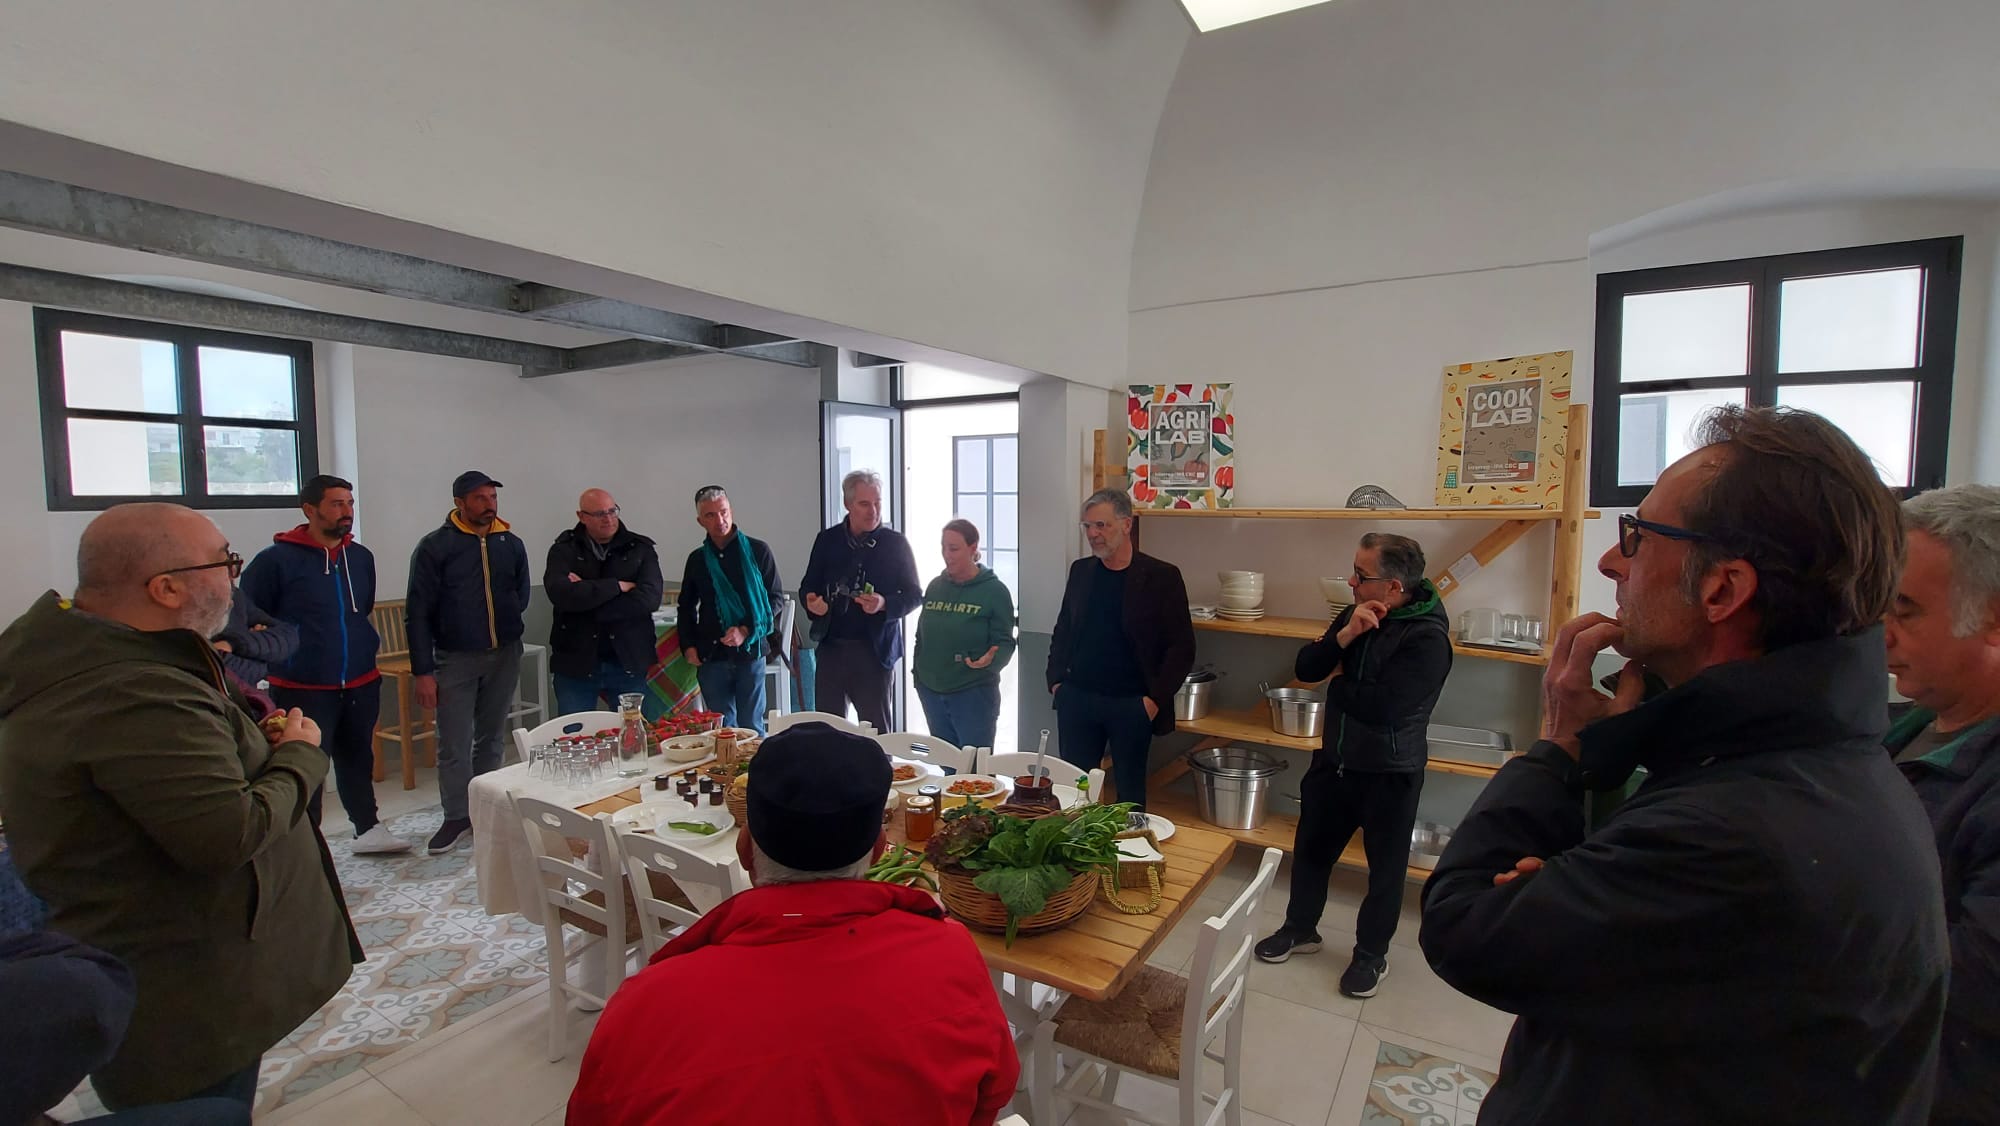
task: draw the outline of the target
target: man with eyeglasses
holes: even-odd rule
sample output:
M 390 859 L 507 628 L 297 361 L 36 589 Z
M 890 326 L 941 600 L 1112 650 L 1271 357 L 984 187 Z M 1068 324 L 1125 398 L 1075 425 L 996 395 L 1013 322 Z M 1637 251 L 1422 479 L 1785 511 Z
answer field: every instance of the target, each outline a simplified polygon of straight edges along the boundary
M 1483 1126 L 1640 1120 L 1658 1126 L 1793 1122 L 1840 1126 L 1916 1126 L 1929 1120 L 1950 960 L 1937 854 L 1924 810 L 1881 747 L 1887 724 L 1883 619 L 1894 597 L 1905 551 L 1897 502 L 1866 455 L 1830 421 L 1806 412 L 1731 406 L 1703 418 L 1695 451 L 1666 470 L 1599 563 L 1616 585 L 1617 618 L 1587 612 L 1557 631 L 1543 688 L 1542 741 L 1500 770 L 1461 822 L 1425 890 L 1420 944 L 1439 977 L 1473 998 L 1518 1015 L 1480 1119 Z M 1601 825 L 1585 825 L 1585 794 L 1621 788 L 1640 765 L 1648 777 Z M 1613 695 L 1598 692 L 1593 661 L 1607 647 L 1626 658 Z M 1649 675 L 1666 687 L 1647 699 Z
M 1258 959 L 1275 964 L 1322 948 L 1318 929 L 1335 863 L 1358 827 L 1367 861 L 1368 888 L 1358 911 L 1351 961 L 1337 984 L 1343 996 L 1373 997 L 1387 972 L 1390 944 L 1400 918 L 1414 824 L 1427 761 L 1429 720 L 1452 664 L 1449 619 L 1436 589 L 1424 575 L 1426 563 L 1420 544 L 1404 536 L 1370 532 L 1359 541 L 1348 581 L 1355 601 L 1336 616 L 1324 634 L 1298 651 L 1294 675 L 1308 684 L 1328 679 L 1327 706 L 1332 714 L 1301 783 L 1301 812 L 1293 856 L 1289 901 L 1283 926 L 1255 947 Z
M 765 700 L 766 653 L 782 641 L 774 635 L 782 620 L 783 593 L 774 557 L 767 543 L 750 537 L 735 525 L 730 500 L 721 485 L 707 485 L 695 492 L 697 519 L 705 533 L 704 542 L 687 557 L 677 605 L 680 640 L 686 659 L 695 666 L 705 707 L 721 713 L 723 725 L 751 727 L 761 735 L 766 731 Z
M 820 709 L 842 716 L 851 703 L 858 718 L 881 731 L 892 730 L 893 705 L 890 691 L 894 667 L 904 654 L 902 619 L 921 605 L 923 588 L 907 538 L 884 523 L 882 478 L 872 470 L 852 470 L 841 479 L 846 518 L 816 536 L 799 589 L 818 646 L 815 691 Z
M 1046 677 L 1057 714 L 1059 755 L 1065 762 L 1084 770 L 1096 768 L 1108 752 L 1117 800 L 1145 808 L 1151 740 L 1174 731 L 1173 699 L 1194 664 L 1195 641 L 1184 580 L 1175 566 L 1137 551 L 1131 537 L 1133 518 L 1130 496 L 1120 489 L 1103 489 L 1086 498 L 1080 522 L 1092 554 L 1071 564 L 1047 662 Z
M 211 520 L 178 504 L 136 503 L 109 508 L 86 527 L 77 546 L 77 587 L 72 600 L 48 592 L 0 635 L 0 802 L 12 859 L 28 887 L 49 907 L 48 927 L 116 956 L 131 969 L 138 992 L 126 1035 L 111 1059 L 92 1074 L 96 1092 L 114 1110 L 197 1097 L 228 1097 L 249 1111 L 263 1055 L 338 992 L 361 957 L 323 841 L 305 809 L 329 769 L 316 724 L 293 708 L 275 742 L 268 738 L 208 643 L 226 622 L 241 561 Z
M 498 513 L 497 491 L 502 483 L 475 469 L 461 474 L 453 482 L 454 507 L 441 526 L 420 540 L 411 557 L 405 610 L 415 691 L 420 705 L 436 710 L 438 781 L 444 820 L 427 845 L 428 853 L 439 856 L 471 840 L 467 793 L 472 778 L 501 766 L 507 714 L 519 687 L 524 613 L 531 594 L 531 571 L 524 545 Z
M 642 707 L 648 719 L 658 717 L 660 705 L 647 690 L 646 675 L 656 660 L 652 613 L 661 607 L 664 591 L 663 575 L 654 541 L 629 529 L 622 521 L 619 507 L 608 491 L 593 487 L 579 496 L 576 525 L 557 536 L 547 555 L 543 586 L 555 610 L 550 640 L 551 666 L 558 712 L 565 715 L 597 709 L 599 698 L 613 711 L 621 694 L 638 693 L 645 697 Z

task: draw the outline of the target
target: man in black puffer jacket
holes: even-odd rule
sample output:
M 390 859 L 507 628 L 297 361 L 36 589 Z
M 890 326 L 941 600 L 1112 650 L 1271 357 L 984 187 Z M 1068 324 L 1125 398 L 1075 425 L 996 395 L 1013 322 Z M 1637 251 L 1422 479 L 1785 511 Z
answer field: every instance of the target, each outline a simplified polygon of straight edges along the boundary
M 647 718 L 657 718 L 661 705 L 647 688 L 647 673 L 657 661 L 652 614 L 661 607 L 664 590 L 663 576 L 654 541 L 629 529 L 622 521 L 619 507 L 609 492 L 595 487 L 580 495 L 576 526 L 558 535 L 548 552 L 543 584 L 555 611 L 550 640 L 551 667 L 559 716 L 595 710 L 601 697 L 607 710 L 616 710 L 620 694 L 640 693 Z
M 1429 720 L 1453 661 L 1448 619 L 1436 589 L 1424 578 L 1425 556 L 1416 541 L 1394 534 L 1369 533 L 1359 542 L 1348 581 L 1356 601 L 1339 614 L 1322 637 L 1301 648 L 1294 667 L 1298 679 L 1309 683 L 1328 678 L 1328 718 L 1322 742 L 1301 782 L 1301 815 L 1296 839 L 1286 920 L 1279 930 L 1256 946 L 1259 959 L 1276 964 L 1321 948 L 1317 926 L 1325 906 L 1332 868 L 1358 827 L 1361 831 L 1369 874 L 1368 889 L 1358 913 L 1353 956 L 1338 985 L 1344 996 L 1373 997 L 1386 970 L 1389 945 L 1399 921 L 1414 823 L 1427 760 Z
M 1500 770 L 1457 828 L 1425 890 L 1420 944 L 1439 977 L 1473 998 L 1518 1015 L 1479 1119 L 1483 1126 L 1639 1122 L 1652 1126 L 1922 1126 L 1930 1114 L 1949 961 L 1938 861 L 1925 811 L 1880 747 L 1887 723 L 1882 626 L 1904 557 L 1897 503 L 1865 453 L 1827 420 L 1805 412 L 1729 406 L 1703 420 L 1700 448 L 1665 471 L 1599 565 L 1616 582 L 1618 619 L 1587 613 L 1557 631 L 1543 690 L 1543 740 Z M 1649 776 L 1594 832 L 1585 832 L 1584 793 L 1620 788 L 1641 764 Z M 1592 661 L 1607 646 L 1628 658 L 1614 698 L 1596 691 Z M 1648 673 L 1668 687 L 1642 703 Z

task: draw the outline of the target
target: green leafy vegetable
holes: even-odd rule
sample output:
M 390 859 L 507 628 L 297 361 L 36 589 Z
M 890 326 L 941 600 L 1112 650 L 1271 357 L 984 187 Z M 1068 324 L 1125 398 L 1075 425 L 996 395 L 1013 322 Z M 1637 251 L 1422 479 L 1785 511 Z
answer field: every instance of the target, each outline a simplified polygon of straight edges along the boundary
M 719 826 L 707 822 L 695 821 L 671 821 L 667 822 L 668 827 L 673 829 L 705 836 L 715 834 L 721 831 Z
M 948 812 L 925 852 L 938 868 L 955 867 L 974 874 L 973 885 L 999 898 L 1008 912 L 1007 942 L 1015 937 L 1020 919 L 1039 913 L 1047 906 L 1048 898 L 1085 871 L 1112 871 L 1118 862 L 1117 835 L 1124 831 L 1130 805 L 1087 805 L 1029 821 L 970 805 Z

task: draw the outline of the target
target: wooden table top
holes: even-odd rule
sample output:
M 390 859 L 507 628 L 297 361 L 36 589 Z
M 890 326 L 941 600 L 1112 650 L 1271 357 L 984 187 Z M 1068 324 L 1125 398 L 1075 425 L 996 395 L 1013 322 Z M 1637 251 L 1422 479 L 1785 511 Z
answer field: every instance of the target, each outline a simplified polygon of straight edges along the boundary
M 1119 911 L 1099 895 L 1081 916 L 1056 932 L 1017 938 L 1009 948 L 1001 935 L 970 930 L 990 967 L 1092 1000 L 1109 1000 L 1134 978 L 1163 939 L 1192 910 L 1197 899 L 1230 858 L 1236 842 L 1230 837 L 1202 826 L 1179 823 L 1173 836 L 1159 845 L 1167 864 L 1160 906 L 1150 914 L 1130 915 Z M 640 802 L 637 787 L 578 808 L 584 814 L 611 812 Z M 891 843 L 904 841 L 900 814 L 886 826 Z M 1142 903 L 1148 893 L 1143 889 L 1125 889 L 1126 902 Z

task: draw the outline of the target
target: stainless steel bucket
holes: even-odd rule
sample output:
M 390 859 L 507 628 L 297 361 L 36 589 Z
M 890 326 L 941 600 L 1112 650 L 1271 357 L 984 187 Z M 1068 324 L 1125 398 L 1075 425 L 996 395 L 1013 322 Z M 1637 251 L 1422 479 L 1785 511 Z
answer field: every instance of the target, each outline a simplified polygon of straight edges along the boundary
M 1207 715 L 1212 704 L 1212 694 L 1218 674 L 1205 670 L 1197 670 L 1186 678 L 1174 698 L 1174 719 L 1180 722 L 1200 720 Z
M 1195 784 L 1197 814 L 1209 823 L 1224 828 L 1244 830 L 1258 828 L 1264 822 L 1273 781 L 1284 769 L 1284 763 L 1272 754 L 1259 750 L 1232 746 L 1190 753 L 1188 760 Z
M 1325 704 L 1308 689 L 1290 688 L 1277 688 L 1265 692 L 1270 705 L 1272 729 L 1280 735 L 1302 738 L 1316 738 L 1322 736 Z

